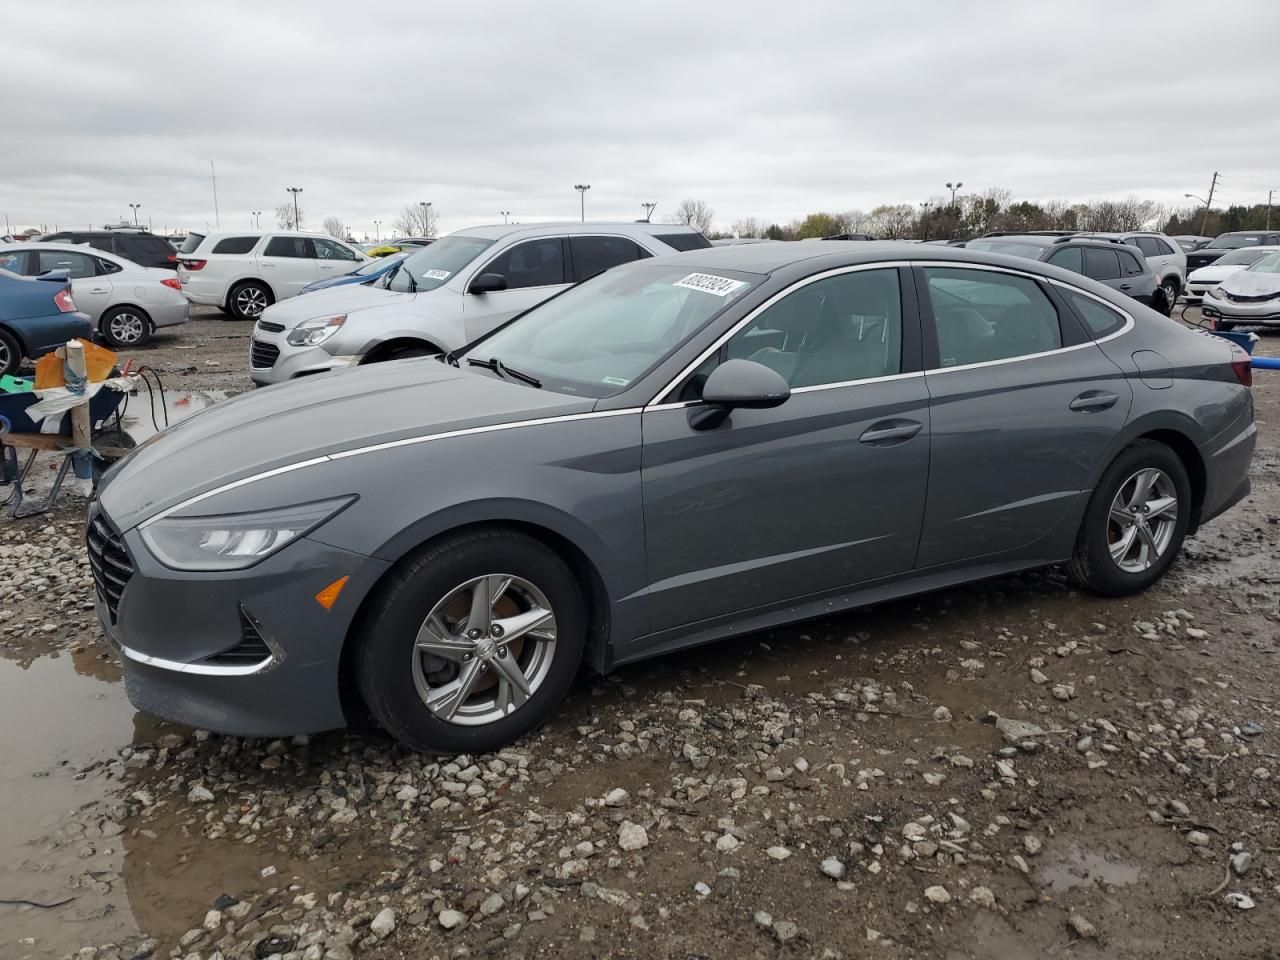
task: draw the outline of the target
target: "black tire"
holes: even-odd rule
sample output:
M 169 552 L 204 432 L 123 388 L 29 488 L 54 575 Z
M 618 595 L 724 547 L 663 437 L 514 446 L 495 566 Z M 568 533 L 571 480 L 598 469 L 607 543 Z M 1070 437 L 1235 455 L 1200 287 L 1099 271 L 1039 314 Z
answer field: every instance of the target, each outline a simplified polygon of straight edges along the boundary
M 23 357 L 23 349 L 15 337 L 6 330 L 0 328 L 0 375 L 13 375 L 17 373 Z
M 235 319 L 250 321 L 256 321 L 266 307 L 275 302 L 273 293 L 267 284 L 255 280 L 242 282 L 231 289 L 227 299 L 227 312 Z
M 155 329 L 150 317 L 143 309 L 131 306 L 118 306 L 105 311 L 99 319 L 99 331 L 107 344 L 116 349 L 128 349 L 144 345 L 150 338 Z
M 114 447 L 124 449 L 134 449 L 137 445 L 136 440 L 126 430 L 110 427 L 93 434 L 92 441 L 95 446 L 106 447 Z M 93 481 L 96 486 L 104 472 L 120 458 L 112 457 L 101 457 L 94 455 L 92 462 Z
M 413 358 L 429 357 L 438 355 L 441 351 L 425 346 L 404 346 L 391 351 L 385 355 L 377 358 L 374 362 L 383 362 Z
M 1175 452 L 1163 444 L 1149 440 L 1139 440 L 1124 449 L 1104 472 L 1089 501 L 1069 566 L 1070 571 L 1077 581 L 1093 592 L 1106 596 L 1126 596 L 1145 590 L 1163 576 L 1176 557 L 1185 537 L 1192 508 L 1191 484 L 1185 467 Z M 1109 546 L 1109 533 L 1112 528 L 1110 513 L 1112 504 L 1120 490 L 1137 472 L 1151 467 L 1163 472 L 1172 483 L 1177 499 L 1177 514 L 1169 543 L 1151 566 L 1140 572 L 1129 572 L 1122 569 L 1112 557 Z
M 368 709 L 386 731 L 412 749 L 432 753 L 483 753 L 498 749 L 538 728 L 567 694 L 581 663 L 586 635 L 586 608 L 579 585 L 567 565 L 555 552 L 537 540 L 511 530 L 491 528 L 450 536 L 406 559 L 374 601 L 360 634 L 353 638 L 357 646 L 354 659 L 357 686 Z M 433 715 L 420 698 L 411 672 L 416 638 L 422 623 L 438 602 L 467 580 L 499 572 L 523 578 L 539 586 L 555 613 L 556 647 L 549 671 L 527 701 L 504 717 L 482 725 L 460 725 Z
M 1167 316 L 1171 316 L 1178 298 L 1179 285 L 1176 277 L 1170 277 L 1163 281 L 1160 286 L 1162 304 L 1159 310 Z

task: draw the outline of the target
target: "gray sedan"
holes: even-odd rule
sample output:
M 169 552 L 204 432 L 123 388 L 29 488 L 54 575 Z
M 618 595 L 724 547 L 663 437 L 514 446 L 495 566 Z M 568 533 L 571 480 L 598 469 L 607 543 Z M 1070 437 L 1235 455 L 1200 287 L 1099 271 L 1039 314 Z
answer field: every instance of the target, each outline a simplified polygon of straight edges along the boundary
M 557 707 L 583 663 L 597 671 L 680 648 L 995 575 L 1063 562 L 1091 590 L 1116 597 L 1145 589 L 1171 566 L 1185 537 L 1247 495 L 1255 431 L 1248 356 L 1224 340 L 1187 329 L 1088 278 L 1043 263 L 938 246 L 840 243 L 734 245 L 623 265 L 575 286 L 448 358 L 408 360 L 317 377 L 235 398 L 179 423 L 108 472 L 87 530 L 102 626 L 123 657 L 128 694 L 140 709 L 218 732 L 276 736 L 340 727 L 359 700 L 394 735 L 416 749 L 445 752 L 492 750 L 534 729 Z

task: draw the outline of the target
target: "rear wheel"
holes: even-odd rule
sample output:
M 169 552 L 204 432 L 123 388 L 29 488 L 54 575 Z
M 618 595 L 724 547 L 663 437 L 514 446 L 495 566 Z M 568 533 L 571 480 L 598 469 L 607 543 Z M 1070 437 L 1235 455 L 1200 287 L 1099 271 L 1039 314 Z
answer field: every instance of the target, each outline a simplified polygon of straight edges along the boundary
M 151 320 L 146 312 L 138 308 L 130 306 L 113 307 L 103 314 L 99 322 L 100 332 L 108 344 L 114 348 L 127 348 L 139 346 L 148 341 L 153 331 Z
M 0 375 L 9 375 L 16 374 L 22 359 L 22 348 L 14 336 L 4 329 L 0 329 Z
M 229 295 L 227 305 L 228 311 L 235 319 L 256 321 L 266 307 L 275 302 L 272 293 L 266 285 L 258 281 L 248 281 L 235 286 Z
M 1104 473 L 1088 504 L 1070 567 L 1076 579 L 1093 591 L 1111 597 L 1141 592 L 1158 580 L 1173 562 L 1184 540 L 1191 513 L 1191 488 L 1187 473 L 1179 457 L 1166 445 L 1141 439 L 1125 449 Z
M 371 713 L 387 731 L 413 749 L 440 753 L 483 752 L 497 749 L 539 727 L 567 693 L 582 659 L 586 629 L 585 604 L 574 576 L 561 558 L 541 542 L 511 530 L 485 530 L 449 537 L 414 557 L 395 575 L 378 600 L 357 650 L 356 670 L 359 689 Z
M 1163 302 L 1161 310 L 1166 316 L 1171 315 L 1175 306 L 1178 296 L 1178 284 L 1176 279 L 1172 278 L 1168 278 L 1162 283 L 1160 288 Z

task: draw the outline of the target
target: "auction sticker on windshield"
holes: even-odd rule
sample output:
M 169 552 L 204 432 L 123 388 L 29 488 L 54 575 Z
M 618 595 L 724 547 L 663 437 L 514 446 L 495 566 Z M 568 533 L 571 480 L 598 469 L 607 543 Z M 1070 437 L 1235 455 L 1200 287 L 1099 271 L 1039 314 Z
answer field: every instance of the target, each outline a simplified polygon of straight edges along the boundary
M 438 269 L 429 269 L 422 274 L 423 278 L 434 280 L 447 280 L 451 274 L 450 271 Z
M 691 273 L 673 284 L 674 286 L 686 288 L 711 294 L 718 297 L 724 297 L 745 286 L 747 282 L 701 273 Z

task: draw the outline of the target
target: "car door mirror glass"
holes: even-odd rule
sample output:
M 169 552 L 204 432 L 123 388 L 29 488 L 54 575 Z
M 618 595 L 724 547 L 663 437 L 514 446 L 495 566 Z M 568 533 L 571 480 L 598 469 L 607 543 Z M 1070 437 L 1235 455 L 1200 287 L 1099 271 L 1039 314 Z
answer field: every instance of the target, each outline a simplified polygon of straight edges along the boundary
M 472 281 L 468 289 L 471 294 L 483 294 L 507 290 L 507 281 L 504 275 L 496 273 L 483 273 Z

